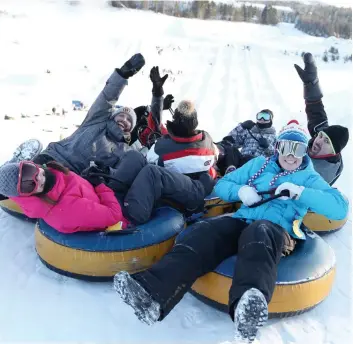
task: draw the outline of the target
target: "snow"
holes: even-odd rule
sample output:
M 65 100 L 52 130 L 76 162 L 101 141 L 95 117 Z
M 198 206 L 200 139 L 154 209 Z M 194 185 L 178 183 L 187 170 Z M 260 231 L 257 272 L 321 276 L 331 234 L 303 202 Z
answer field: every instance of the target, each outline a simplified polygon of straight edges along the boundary
M 0 32 L 0 45 L 2 49 L 0 69 L 0 137 L 1 143 L 0 162 L 6 161 L 19 143 L 31 137 L 40 138 L 44 145 L 69 135 L 84 118 L 84 111 L 68 112 L 65 117 L 44 115 L 56 104 L 70 110 L 71 100 L 78 99 L 90 105 L 115 67 L 120 67 L 133 53 L 142 52 L 147 62 L 142 72 L 131 79 L 121 98 L 120 104 L 136 106 L 150 102 L 152 84 L 149 79 L 149 70 L 154 64 L 173 71 L 165 85 L 166 94 L 173 93 L 177 102 L 184 98 L 194 99 L 199 116 L 200 127 L 210 132 L 215 141 L 220 140 L 240 121 L 254 118 L 255 112 L 267 107 L 274 111 L 274 124 L 278 129 L 293 117 L 304 123 L 305 117 L 301 83 L 293 67 L 294 62 L 302 65 L 301 51 L 309 51 L 318 56 L 333 45 L 339 49 L 341 61 L 326 63 L 317 58 L 325 105 L 331 124 L 340 124 L 351 127 L 351 64 L 343 64 L 343 56 L 352 52 L 352 40 L 312 37 L 294 29 L 293 25 L 283 24 L 273 27 L 249 24 L 180 19 L 146 12 L 110 9 L 105 3 L 91 0 L 74 7 L 58 1 L 3 1 L 0 6 Z M 33 342 L 46 341 L 144 343 L 219 343 L 232 340 L 232 324 L 228 316 L 205 305 L 188 294 L 163 322 L 149 328 L 139 322 L 132 312 L 113 291 L 111 283 L 90 283 L 67 278 L 50 271 L 39 262 L 34 245 L 33 224 L 13 218 L 0 210 L 0 342 L 20 341 Z M 260 333 L 260 343 L 292 344 L 297 343 L 338 344 L 351 342 L 352 262 L 351 214 L 349 221 L 342 230 L 323 237 L 335 250 L 337 261 L 337 275 L 332 292 L 328 299 L 315 309 L 303 315 L 282 320 L 272 320 Z M 344 152 L 345 169 L 336 186 L 351 199 L 349 146 Z M 15 116 L 15 120 L 3 121 L 4 114 Z M 22 113 L 33 117 L 20 119 Z M 164 49 L 159 55 L 156 46 Z

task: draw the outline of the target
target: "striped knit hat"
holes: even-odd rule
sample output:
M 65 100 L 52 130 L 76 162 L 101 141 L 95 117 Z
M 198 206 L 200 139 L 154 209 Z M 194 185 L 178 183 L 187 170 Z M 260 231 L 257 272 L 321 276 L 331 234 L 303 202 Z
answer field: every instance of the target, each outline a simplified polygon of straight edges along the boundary
M 300 142 L 305 144 L 308 145 L 309 140 L 309 136 L 307 130 L 299 124 L 299 122 L 295 120 L 290 120 L 287 125 L 282 128 L 279 133 L 277 139 L 277 141 L 285 140 L 294 141 Z
M 300 126 L 299 122 L 295 120 L 291 120 L 288 124 L 281 129 L 277 137 L 277 141 L 286 140 L 300 142 L 308 146 L 309 139 L 309 135 L 304 127 Z M 255 187 L 254 182 L 264 171 L 271 160 L 271 158 L 267 158 L 265 162 L 259 170 L 259 171 L 255 173 L 252 177 L 250 177 L 247 183 L 250 186 Z M 295 173 L 304 167 L 300 166 L 296 169 L 291 171 L 284 171 L 278 174 L 270 181 L 269 185 L 273 187 L 278 178 Z

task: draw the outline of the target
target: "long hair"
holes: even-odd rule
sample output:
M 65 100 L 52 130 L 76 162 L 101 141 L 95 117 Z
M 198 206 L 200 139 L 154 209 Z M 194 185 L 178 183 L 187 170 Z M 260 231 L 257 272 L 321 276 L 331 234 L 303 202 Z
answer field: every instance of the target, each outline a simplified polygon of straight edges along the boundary
M 54 170 L 61 172 L 66 175 L 68 175 L 70 171 L 69 169 L 65 167 L 61 164 L 55 161 L 49 161 L 48 163 L 44 164 L 43 163 L 43 167 L 45 172 L 46 181 L 45 182 L 43 191 L 39 194 L 35 195 L 39 198 L 45 202 L 51 205 L 56 205 L 58 202 L 50 198 L 47 194 L 54 186 L 55 184 L 55 176 L 47 169 L 48 167 Z

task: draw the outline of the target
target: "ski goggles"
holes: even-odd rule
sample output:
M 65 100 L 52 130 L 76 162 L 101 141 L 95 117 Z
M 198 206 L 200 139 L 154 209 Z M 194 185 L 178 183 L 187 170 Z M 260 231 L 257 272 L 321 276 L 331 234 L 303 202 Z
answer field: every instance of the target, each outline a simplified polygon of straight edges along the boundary
M 279 154 L 283 156 L 293 155 L 296 158 L 300 158 L 304 157 L 307 153 L 308 148 L 306 144 L 300 142 L 294 141 L 284 140 L 280 140 L 282 141 L 277 141 L 276 145 L 276 149 Z
M 268 112 L 262 112 L 264 111 L 257 113 L 256 117 L 258 121 L 259 120 L 263 120 L 267 121 L 271 120 L 271 114 Z
M 19 177 L 17 186 L 17 190 L 20 196 L 29 196 L 33 195 L 38 188 L 38 182 L 37 177 L 40 171 L 39 167 L 35 164 L 33 162 L 27 161 L 22 161 L 21 163 L 20 161 L 19 172 Z

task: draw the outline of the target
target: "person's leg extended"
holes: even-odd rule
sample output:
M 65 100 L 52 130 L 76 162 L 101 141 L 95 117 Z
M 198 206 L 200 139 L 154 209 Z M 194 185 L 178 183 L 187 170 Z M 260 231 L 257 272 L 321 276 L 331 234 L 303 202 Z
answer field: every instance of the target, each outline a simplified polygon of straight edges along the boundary
M 188 228 L 186 233 L 179 236 L 172 250 L 153 266 L 145 271 L 137 273 L 131 276 L 126 272 L 119 273 L 115 276 L 114 287 L 126 303 L 133 307 L 139 319 L 149 324 L 164 319 L 190 288 L 197 278 L 214 269 L 225 259 L 236 253 L 238 240 L 243 229 L 248 225 L 244 222 L 230 217 L 222 217 L 217 219 L 197 222 Z

